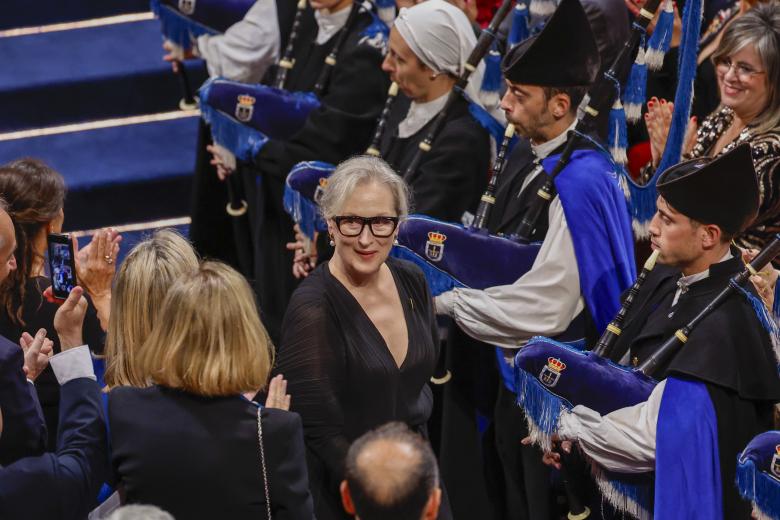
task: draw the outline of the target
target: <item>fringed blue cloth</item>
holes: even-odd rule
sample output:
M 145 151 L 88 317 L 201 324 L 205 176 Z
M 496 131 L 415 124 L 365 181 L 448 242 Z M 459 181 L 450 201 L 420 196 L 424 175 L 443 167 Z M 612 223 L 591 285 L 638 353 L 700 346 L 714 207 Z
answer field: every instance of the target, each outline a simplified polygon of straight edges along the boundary
M 432 295 L 435 296 L 456 288 L 464 287 L 464 285 L 449 274 L 428 262 L 422 260 L 420 256 L 406 248 L 400 246 L 396 246 L 392 248 L 390 255 L 393 257 L 409 261 L 419 266 L 423 272 Z
M 666 520 L 687 520 L 693 518 L 713 520 L 723 520 L 722 487 L 719 457 L 717 421 L 714 408 L 705 385 L 697 381 L 668 377 L 666 381 L 658 416 L 656 429 L 655 518 Z
M 285 210 L 290 216 L 294 222 L 298 224 L 303 234 L 313 241 L 315 231 L 320 232 L 324 231 L 328 228 L 321 216 L 317 203 L 329 177 L 335 169 L 334 165 L 319 161 L 308 161 L 296 164 L 288 175 L 286 180 L 283 204 Z
M 256 0 L 151 0 L 150 4 L 151 9 L 160 20 L 164 37 L 184 49 L 191 49 L 192 41 L 203 34 L 215 34 L 224 33 L 230 26 L 242 20 Z
M 662 12 L 659 16 L 647 45 L 647 50 L 645 58 L 648 69 L 654 71 L 662 68 L 665 55 L 670 50 L 674 21 L 674 5 L 673 0 L 665 0 Z
M 627 148 L 628 144 L 626 115 L 622 104 L 618 96 L 615 101 L 610 111 L 608 122 L 608 143 L 609 151 L 616 163 L 623 165 L 627 164 Z
M 751 502 L 760 520 L 780 520 L 780 431 L 770 431 L 758 435 L 751 441 L 738 457 L 736 479 L 736 483 L 742 497 Z
M 626 201 L 618 181 L 618 175 L 610 162 L 601 152 L 594 150 L 575 150 L 572 155 L 569 163 L 555 179 L 555 185 L 561 201 L 566 221 L 571 233 L 579 272 L 581 292 L 598 331 L 603 331 L 619 308 L 620 296 L 633 282 L 636 277 L 633 245 L 634 241 Z M 546 171 L 551 172 L 560 155 L 552 155 L 543 160 L 542 165 Z
M 780 327 L 773 312 L 768 309 L 761 298 L 756 296 L 741 286 L 736 285 L 738 290 L 753 308 L 755 314 L 762 326 L 767 332 L 771 341 L 776 357 L 780 352 Z M 778 361 L 780 364 L 780 357 Z
M 395 0 L 373 0 L 373 3 L 376 9 L 377 14 L 380 20 L 388 27 L 392 24 L 396 16 L 396 5 Z
M 313 94 L 297 92 L 292 93 L 263 85 L 246 84 L 219 78 L 207 80 L 199 91 L 201 111 L 203 119 L 211 125 L 212 136 L 215 142 L 229 150 L 240 160 L 248 161 L 257 154 L 269 139 L 289 139 L 302 127 L 311 111 L 319 107 L 319 102 Z
M 434 297 L 440 294 L 439 289 L 447 286 L 480 289 L 513 283 L 532 267 L 541 244 L 521 244 L 503 237 L 488 235 L 457 224 L 442 221 L 422 215 L 411 215 L 400 226 L 397 245 L 394 250 L 406 250 L 404 258 L 409 259 L 421 266 L 425 272 L 430 266 L 438 276 L 428 280 Z M 443 282 L 437 278 L 441 275 L 451 277 L 453 282 Z
M 634 231 L 638 238 L 647 237 L 649 223 L 656 211 L 656 201 L 657 197 L 656 182 L 662 172 L 680 161 L 683 142 L 689 119 L 696 66 L 702 9 L 702 0 L 691 0 L 685 4 L 683 15 L 683 34 L 680 48 L 678 66 L 678 88 L 674 99 L 675 106 L 671 125 L 662 159 L 652 178 L 646 185 L 638 186 L 628 174 L 624 172 L 623 181 L 628 186 Z M 628 118 L 628 109 L 626 105 L 626 113 Z
M 508 46 L 511 47 L 525 40 L 530 36 L 529 25 L 529 15 L 528 8 L 524 2 L 517 2 L 513 10 L 511 28 L 508 38 Z
M 675 105 L 671 124 L 662 158 L 657 169 L 657 174 L 680 162 L 684 138 L 689 122 L 693 93 L 693 87 L 697 66 L 697 61 L 703 6 L 703 0 L 688 0 L 685 4 L 682 17 L 683 28 L 678 61 L 678 84 L 674 101 Z M 653 185 L 657 179 L 655 177 L 652 181 Z
M 636 58 L 629 75 L 624 92 L 623 104 L 627 121 L 633 123 L 637 122 L 641 118 L 642 106 L 645 101 L 645 97 L 647 78 L 647 67 L 645 58 L 644 41 L 643 37 L 638 50 Z
M 482 94 L 489 104 L 497 104 L 499 100 L 501 87 L 503 83 L 503 77 L 501 69 L 501 64 L 502 56 L 498 48 L 498 41 L 494 40 L 489 51 L 483 60 L 485 65 L 485 70 L 480 88 Z
M 389 26 L 395 18 L 395 5 L 394 0 L 384 7 L 380 7 L 380 3 L 388 4 L 386 0 L 380 0 L 374 3 L 376 11 L 371 10 L 372 22 L 360 34 L 361 38 L 359 43 L 368 43 L 373 47 L 381 50 L 384 55 L 386 52 L 388 39 L 390 30 Z M 393 15 L 387 22 L 382 16 L 388 16 L 389 12 Z

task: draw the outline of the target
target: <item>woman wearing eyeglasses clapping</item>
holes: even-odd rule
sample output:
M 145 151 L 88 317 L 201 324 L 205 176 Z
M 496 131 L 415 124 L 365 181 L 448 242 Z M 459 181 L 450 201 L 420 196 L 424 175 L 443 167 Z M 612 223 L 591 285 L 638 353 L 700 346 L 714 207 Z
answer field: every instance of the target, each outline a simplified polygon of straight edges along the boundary
M 410 263 L 388 257 L 400 224 L 408 212 L 408 189 L 403 180 L 380 159 L 366 156 L 351 159 L 341 164 L 331 176 L 320 204 L 334 251 L 332 258 L 312 271 L 294 293 L 284 318 L 276 370 L 288 379 L 288 390 L 295 398 L 291 408 L 302 416 L 312 492 L 318 520 L 349 518 L 340 506 L 338 487 L 343 478 L 343 464 L 350 443 L 365 432 L 389 421 L 402 421 L 423 435 L 432 406 L 432 395 L 427 383 L 433 374 L 439 351 L 436 322 L 430 294 L 421 270 Z

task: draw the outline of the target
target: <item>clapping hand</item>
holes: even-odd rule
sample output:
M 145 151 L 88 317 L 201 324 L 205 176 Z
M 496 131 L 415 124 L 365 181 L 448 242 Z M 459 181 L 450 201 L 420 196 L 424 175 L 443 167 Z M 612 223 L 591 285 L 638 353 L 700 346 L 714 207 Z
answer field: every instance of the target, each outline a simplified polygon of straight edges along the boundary
M 27 378 L 34 382 L 47 366 L 53 351 L 53 343 L 50 339 L 46 338 L 47 331 L 42 328 L 37 331 L 35 338 L 25 331 L 22 335 L 19 341 L 19 343 L 24 353 L 24 364 L 23 369 Z
M 92 298 L 97 299 L 110 293 L 116 266 L 115 262 L 119 253 L 122 236 L 115 230 L 108 228 L 96 232 L 93 236 L 91 242 L 82 249 L 79 249 L 77 239 L 73 236 L 73 247 L 75 259 L 76 274 L 80 284 L 85 288 Z
M 290 409 L 291 399 L 291 395 L 286 393 L 287 387 L 287 380 L 284 379 L 281 373 L 270 380 L 265 405 L 266 408 L 274 408 L 287 411 Z

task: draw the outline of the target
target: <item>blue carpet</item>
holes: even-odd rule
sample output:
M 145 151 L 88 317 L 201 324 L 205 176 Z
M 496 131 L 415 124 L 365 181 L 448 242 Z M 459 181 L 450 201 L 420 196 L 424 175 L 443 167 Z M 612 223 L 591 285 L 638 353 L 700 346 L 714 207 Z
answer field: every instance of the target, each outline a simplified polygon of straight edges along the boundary
M 0 16 L 0 29 L 5 29 L 43 25 L 130 13 L 149 11 L 149 0 L 50 0 L 33 3 L 28 0 L 2 0 L 2 16 Z
M 161 34 L 158 20 L 151 20 L 99 27 L 6 38 L 0 38 L 0 54 L 4 68 L 0 76 L 0 132 L 172 110 L 177 108 L 181 93 L 177 77 L 172 73 L 168 64 L 162 61 Z M 194 90 L 206 78 L 203 61 L 195 60 L 187 64 Z
M 0 164 L 25 156 L 39 157 L 63 174 L 69 191 L 65 207 L 67 229 L 89 229 L 106 226 L 185 215 L 189 213 L 189 198 L 191 179 L 195 164 L 198 124 L 197 116 L 182 119 L 133 125 L 0 142 Z

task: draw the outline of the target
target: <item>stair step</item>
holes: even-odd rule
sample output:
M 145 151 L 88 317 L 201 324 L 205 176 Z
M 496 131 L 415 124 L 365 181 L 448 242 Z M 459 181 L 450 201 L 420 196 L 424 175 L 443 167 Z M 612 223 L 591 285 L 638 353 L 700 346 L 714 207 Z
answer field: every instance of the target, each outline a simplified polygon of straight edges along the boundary
M 0 132 L 5 132 L 68 123 L 175 110 L 182 95 L 179 80 L 171 71 L 170 66 L 162 61 L 161 35 L 158 20 L 145 20 L 0 38 L 0 52 L 5 70 L 14 72 L 0 75 Z M 186 64 L 193 89 L 199 86 L 207 75 L 202 60 L 194 60 Z
M 24 157 L 35 157 L 43 160 L 62 174 L 69 190 L 65 205 L 66 229 L 87 229 L 138 221 L 140 215 L 150 220 L 175 217 L 189 213 L 191 177 L 195 167 L 199 121 L 198 111 L 176 112 L 110 121 L 102 121 L 34 131 L 0 134 L 0 164 Z
M 2 13 L 0 20 L 0 29 L 7 29 L 23 27 L 36 26 L 123 14 L 149 10 L 149 0 L 46 0 L 37 2 L 33 4 L 28 0 L 3 0 Z

